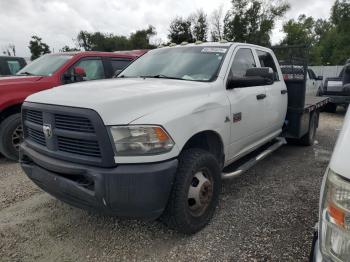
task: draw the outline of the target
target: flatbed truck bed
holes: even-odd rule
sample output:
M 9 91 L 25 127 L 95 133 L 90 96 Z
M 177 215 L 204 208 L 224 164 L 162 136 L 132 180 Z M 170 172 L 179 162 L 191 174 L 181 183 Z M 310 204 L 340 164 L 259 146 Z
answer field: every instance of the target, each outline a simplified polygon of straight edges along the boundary
M 305 99 L 305 104 L 304 111 L 306 112 L 310 112 L 316 109 L 319 109 L 324 107 L 329 101 L 329 97 L 322 97 L 306 96 Z

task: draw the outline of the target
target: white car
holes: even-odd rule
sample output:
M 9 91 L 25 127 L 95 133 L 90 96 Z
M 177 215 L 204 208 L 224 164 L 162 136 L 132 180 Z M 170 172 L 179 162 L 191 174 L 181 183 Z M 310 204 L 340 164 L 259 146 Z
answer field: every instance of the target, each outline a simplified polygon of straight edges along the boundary
M 222 179 L 239 175 L 284 143 L 286 140 L 312 146 L 318 122 L 319 107 L 328 99 L 315 97 L 313 101 L 305 99 L 305 83 L 303 79 L 289 83 L 284 82 L 281 70 L 274 54 L 270 49 L 255 45 L 236 43 L 203 43 L 161 48 L 150 51 L 130 65 L 115 80 L 95 81 L 59 87 L 30 96 L 23 105 L 24 142 L 21 146 L 21 158 L 22 166 L 28 176 L 43 189 L 66 202 L 79 207 L 120 216 L 150 218 L 161 218 L 169 226 L 185 233 L 193 233 L 204 227 L 212 217 L 218 202 Z M 232 163 L 237 164 L 234 170 L 225 170 Z
M 350 162 L 350 113 L 348 110 L 343 127 L 338 139 L 328 168 L 324 177 L 321 192 L 320 205 L 319 222 L 317 226 L 318 230 L 315 235 L 312 255 L 313 255 L 312 261 L 320 262 L 327 261 L 345 262 L 350 261 Z

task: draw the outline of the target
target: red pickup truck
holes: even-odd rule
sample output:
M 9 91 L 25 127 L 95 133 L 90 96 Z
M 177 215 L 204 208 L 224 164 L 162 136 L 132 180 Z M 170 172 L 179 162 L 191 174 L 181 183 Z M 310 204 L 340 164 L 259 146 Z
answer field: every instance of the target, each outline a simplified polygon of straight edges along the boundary
M 117 52 L 113 53 L 105 52 L 73 52 L 49 54 L 43 56 L 26 66 L 16 74 L 16 76 L 0 78 L 0 152 L 6 157 L 13 160 L 18 160 L 18 155 L 19 145 L 22 141 L 21 110 L 21 106 L 26 97 L 34 93 L 61 85 L 81 81 L 111 78 L 119 71 L 123 69 L 132 61 L 145 53 L 147 51 L 139 50 L 127 52 Z

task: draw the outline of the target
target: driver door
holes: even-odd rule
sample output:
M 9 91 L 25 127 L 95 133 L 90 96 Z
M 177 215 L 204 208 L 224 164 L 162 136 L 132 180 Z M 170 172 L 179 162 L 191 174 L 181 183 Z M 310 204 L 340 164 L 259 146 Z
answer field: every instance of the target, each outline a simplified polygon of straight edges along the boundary
M 259 143 L 260 140 L 264 137 L 265 131 L 264 115 L 265 111 L 266 91 L 264 86 L 250 86 L 252 87 L 236 88 L 230 90 L 226 90 L 231 106 L 231 114 L 230 119 L 231 123 L 230 128 L 230 148 L 229 146 L 230 158 L 232 159 Z M 235 52 L 231 61 L 231 67 L 226 81 L 233 77 L 244 77 L 247 69 L 256 67 L 257 63 L 256 59 L 251 48 L 243 47 L 238 47 Z

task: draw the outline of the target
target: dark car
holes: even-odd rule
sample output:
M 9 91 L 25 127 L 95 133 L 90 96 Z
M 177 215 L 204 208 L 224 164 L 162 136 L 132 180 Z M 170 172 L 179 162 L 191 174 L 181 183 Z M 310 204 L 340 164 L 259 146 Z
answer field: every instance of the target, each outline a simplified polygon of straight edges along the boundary
M 20 70 L 27 64 L 24 58 L 20 57 L 4 56 L 0 56 L 0 76 L 7 76 L 14 75 Z
M 347 107 L 350 102 L 350 59 L 348 59 L 344 67 L 340 73 L 338 77 L 334 77 L 326 78 L 325 81 L 324 87 L 320 95 L 322 96 L 326 96 L 330 98 L 330 103 L 326 106 L 326 111 L 331 112 L 336 112 L 337 106 L 342 105 Z

